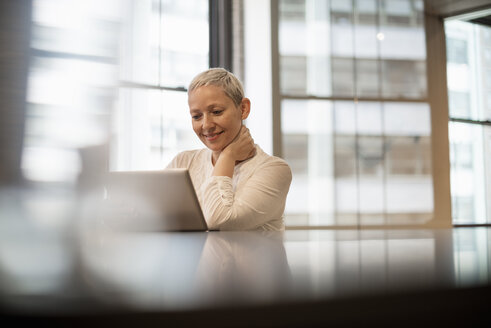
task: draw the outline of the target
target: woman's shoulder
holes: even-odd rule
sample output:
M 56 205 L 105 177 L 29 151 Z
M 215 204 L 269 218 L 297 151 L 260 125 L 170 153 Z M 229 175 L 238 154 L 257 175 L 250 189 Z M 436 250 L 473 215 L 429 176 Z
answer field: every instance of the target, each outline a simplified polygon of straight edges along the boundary
M 275 164 L 284 165 L 288 166 L 287 162 L 283 159 L 279 157 L 271 155 L 270 155 L 265 152 L 257 145 L 256 146 L 256 153 L 258 162 L 266 164 Z
M 256 157 L 257 155 L 256 164 L 257 166 L 263 168 L 269 167 L 275 169 L 276 169 L 287 172 L 291 175 L 291 171 L 290 167 L 287 162 L 283 159 L 279 157 L 267 154 L 267 153 L 263 151 L 260 147 L 256 145 Z
M 188 150 L 180 152 L 173 158 L 173 159 L 167 167 L 168 168 L 189 168 L 191 164 L 194 161 L 199 160 L 205 157 L 207 153 L 207 149 L 205 148 L 203 149 Z

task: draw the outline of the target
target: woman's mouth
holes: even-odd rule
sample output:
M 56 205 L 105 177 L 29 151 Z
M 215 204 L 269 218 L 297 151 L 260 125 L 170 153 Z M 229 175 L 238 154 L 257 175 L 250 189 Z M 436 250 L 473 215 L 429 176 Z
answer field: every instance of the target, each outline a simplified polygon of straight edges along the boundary
M 213 141 L 217 139 L 224 131 L 222 131 L 218 133 L 207 134 L 205 135 L 206 134 L 203 135 L 207 141 Z

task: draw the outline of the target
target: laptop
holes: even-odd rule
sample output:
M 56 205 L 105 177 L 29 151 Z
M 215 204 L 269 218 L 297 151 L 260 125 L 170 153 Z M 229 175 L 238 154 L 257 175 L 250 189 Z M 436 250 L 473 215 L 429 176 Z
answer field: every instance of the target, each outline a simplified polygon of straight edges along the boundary
M 104 182 L 104 197 L 105 209 L 104 220 L 110 225 L 123 230 L 140 231 L 207 231 L 208 227 L 205 220 L 189 174 L 188 169 L 167 169 L 156 171 L 123 171 L 109 172 Z

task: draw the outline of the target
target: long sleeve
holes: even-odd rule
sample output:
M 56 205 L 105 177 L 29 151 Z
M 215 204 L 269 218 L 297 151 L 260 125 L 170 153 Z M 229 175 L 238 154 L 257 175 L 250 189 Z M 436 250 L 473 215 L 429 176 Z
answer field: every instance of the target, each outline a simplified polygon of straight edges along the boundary
M 262 163 L 257 167 L 253 167 L 238 174 L 246 175 L 239 177 L 235 191 L 232 178 L 222 176 L 218 177 L 211 176 L 206 179 L 201 187 L 202 202 L 201 206 L 210 229 L 231 230 L 249 230 L 267 226 L 269 222 L 282 220 L 287 195 L 292 177 L 290 168 L 284 161 L 278 159 Z M 272 224 L 269 229 L 275 229 Z

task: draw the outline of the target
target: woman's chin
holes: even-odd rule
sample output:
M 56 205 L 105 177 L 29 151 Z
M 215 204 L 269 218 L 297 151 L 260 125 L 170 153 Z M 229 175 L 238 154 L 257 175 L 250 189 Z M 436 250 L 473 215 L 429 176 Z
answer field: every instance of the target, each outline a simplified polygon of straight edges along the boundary
M 203 142 L 206 147 L 214 152 L 217 152 L 222 151 L 224 147 L 221 145 L 207 142 Z

